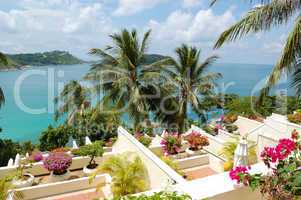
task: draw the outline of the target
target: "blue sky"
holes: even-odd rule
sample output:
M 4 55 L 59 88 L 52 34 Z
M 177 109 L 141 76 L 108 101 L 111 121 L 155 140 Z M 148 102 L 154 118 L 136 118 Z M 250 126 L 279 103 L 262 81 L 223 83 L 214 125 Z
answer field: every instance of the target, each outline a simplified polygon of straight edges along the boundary
M 234 23 L 250 9 L 254 6 L 242 0 L 222 0 L 210 9 L 208 0 L 11 0 L 0 2 L 0 50 L 7 53 L 36 52 L 54 50 L 66 50 L 84 59 L 89 59 L 87 53 L 90 48 L 102 48 L 110 43 L 108 35 L 123 28 L 136 28 L 140 33 L 152 28 L 151 42 L 149 48 L 149 53 L 158 53 L 168 55 L 173 55 L 174 49 L 182 43 L 187 43 L 202 48 L 202 56 L 206 57 L 212 54 L 216 54 L 220 56 L 219 62 L 248 63 L 274 64 L 279 56 L 288 32 L 292 25 L 278 27 L 266 33 L 255 34 L 237 42 L 226 45 L 221 49 L 213 52 L 212 47 L 221 32 Z

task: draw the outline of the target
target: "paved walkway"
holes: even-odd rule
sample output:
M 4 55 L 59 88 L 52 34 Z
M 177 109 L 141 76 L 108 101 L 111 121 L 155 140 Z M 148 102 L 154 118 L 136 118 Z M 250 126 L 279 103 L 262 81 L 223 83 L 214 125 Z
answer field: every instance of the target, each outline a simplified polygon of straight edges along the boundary
M 190 169 L 186 169 L 185 171 L 185 175 L 186 175 L 188 180 L 192 180 L 202 178 L 216 174 L 218 173 L 212 169 L 208 166 L 201 166 L 203 167 L 199 167 Z

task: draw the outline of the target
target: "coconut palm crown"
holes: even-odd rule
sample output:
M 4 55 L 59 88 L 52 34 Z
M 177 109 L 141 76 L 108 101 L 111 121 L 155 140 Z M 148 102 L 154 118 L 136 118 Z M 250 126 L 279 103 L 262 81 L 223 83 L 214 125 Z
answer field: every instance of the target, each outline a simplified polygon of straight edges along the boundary
M 255 3 L 261 3 L 261 5 L 257 6 L 252 9 L 239 21 L 221 34 L 215 45 L 215 48 L 219 48 L 226 42 L 231 42 L 244 37 L 252 33 L 256 33 L 264 31 L 267 31 L 276 26 L 287 24 L 294 18 L 295 23 L 292 29 L 287 38 L 281 55 L 274 67 L 267 81 L 266 86 L 262 89 L 261 94 L 261 100 L 268 94 L 270 90 L 279 80 L 284 72 L 291 72 L 295 70 L 297 65 L 295 64 L 299 63 L 301 51 L 300 45 L 301 37 L 301 18 L 300 14 L 301 10 L 301 1 L 297 0 L 251 0 L 251 2 Z M 217 0 L 213 0 L 212 4 L 218 2 Z
M 64 86 L 64 87 L 59 96 L 55 98 L 55 102 L 58 106 L 58 108 L 55 113 L 55 120 L 57 120 L 65 114 L 68 114 L 67 122 L 71 125 L 75 125 L 72 123 L 76 122 L 75 116 L 82 114 L 86 108 L 90 107 L 89 89 L 81 85 L 78 81 L 73 80 Z
M 98 63 L 94 64 L 84 79 L 93 81 L 96 92 L 99 93 L 103 92 L 104 96 L 100 102 L 104 108 L 113 108 L 119 112 L 127 112 L 134 123 L 134 127 L 137 128 L 141 122 L 149 119 L 147 96 L 151 87 L 144 77 L 148 77 L 147 72 L 143 71 L 146 52 L 148 44 L 148 40 L 151 32 L 147 31 L 140 42 L 136 30 L 129 31 L 125 29 L 118 33 L 110 35 L 111 40 L 112 38 L 113 45 L 103 49 L 91 49 L 90 54 L 97 56 L 101 59 Z
M 200 62 L 200 53 L 202 52 L 195 47 L 190 47 L 184 44 L 175 50 L 177 57 L 177 59 L 170 58 L 160 62 L 162 65 L 158 67 L 156 72 L 161 75 L 161 80 L 165 80 L 163 84 L 163 89 L 168 91 L 166 93 L 171 96 L 169 103 L 169 107 L 176 109 L 176 113 L 168 114 L 166 115 L 163 110 L 158 112 L 160 118 L 166 118 L 162 121 L 172 118 L 178 123 L 179 132 L 183 132 L 185 128 L 185 121 L 188 120 L 188 110 L 190 106 L 195 113 L 202 115 L 204 110 L 206 110 L 203 103 L 204 97 L 215 97 L 213 90 L 216 85 L 216 80 L 221 77 L 221 73 L 209 73 L 208 69 L 215 60 L 216 62 L 217 56 L 211 56 L 206 58 L 204 62 Z

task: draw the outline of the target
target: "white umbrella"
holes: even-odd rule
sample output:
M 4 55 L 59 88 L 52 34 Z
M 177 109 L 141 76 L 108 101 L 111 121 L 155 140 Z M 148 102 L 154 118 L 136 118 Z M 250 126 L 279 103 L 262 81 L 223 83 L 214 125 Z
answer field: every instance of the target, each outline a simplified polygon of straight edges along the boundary
M 79 149 L 79 148 L 75 140 L 73 140 L 72 143 L 72 149 Z
M 29 158 L 29 153 L 27 152 L 25 156 L 27 158 Z
M 11 157 L 8 162 L 7 167 L 12 167 L 14 165 L 14 161 Z
M 234 158 L 234 167 L 241 166 L 248 166 L 248 145 L 247 141 L 245 137 L 242 137 L 235 151 Z
M 92 144 L 92 143 L 89 137 L 87 135 L 85 138 L 85 144 L 88 145 Z
M 69 148 L 73 147 L 73 138 L 70 136 L 66 145 L 64 146 L 69 147 L 71 147 Z
M 19 166 L 20 164 L 20 154 L 17 154 L 15 158 L 14 166 Z

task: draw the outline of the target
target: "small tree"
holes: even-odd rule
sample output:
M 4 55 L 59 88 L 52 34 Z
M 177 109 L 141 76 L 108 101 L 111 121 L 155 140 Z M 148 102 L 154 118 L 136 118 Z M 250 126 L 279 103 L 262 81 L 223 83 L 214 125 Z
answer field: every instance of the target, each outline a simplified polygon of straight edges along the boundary
M 96 157 L 101 157 L 103 155 L 104 151 L 103 146 L 103 142 L 101 141 L 97 141 L 89 145 L 87 145 L 80 147 L 78 154 L 78 155 L 83 156 L 89 156 L 90 158 L 89 164 L 88 164 L 87 168 L 93 169 L 97 167 L 98 165 L 95 160 Z
M 112 177 L 112 182 L 111 189 L 113 193 L 115 198 L 131 194 L 142 192 L 148 189 L 148 175 L 145 167 L 142 161 L 139 157 L 134 154 L 129 153 L 125 153 L 120 155 L 111 157 L 104 161 L 104 162 L 97 170 L 94 174 L 94 178 L 98 173 L 109 173 Z

